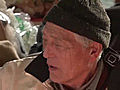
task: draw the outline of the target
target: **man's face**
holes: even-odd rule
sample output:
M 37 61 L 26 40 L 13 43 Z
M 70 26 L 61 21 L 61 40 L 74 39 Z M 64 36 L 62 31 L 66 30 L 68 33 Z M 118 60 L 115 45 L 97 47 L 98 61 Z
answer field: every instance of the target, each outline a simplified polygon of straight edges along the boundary
M 84 74 L 85 74 L 85 72 L 89 70 L 89 65 L 88 65 L 90 57 L 89 53 L 89 49 L 83 47 L 83 43 L 81 42 L 77 42 L 74 36 L 73 32 L 71 32 L 67 30 L 52 23 L 48 22 L 47 22 L 43 31 L 43 47 L 44 51 L 43 55 L 46 59 L 47 57 L 47 63 L 49 67 L 50 75 L 50 79 L 55 82 L 64 84 L 69 82 L 69 81 L 77 79 L 80 76 Z

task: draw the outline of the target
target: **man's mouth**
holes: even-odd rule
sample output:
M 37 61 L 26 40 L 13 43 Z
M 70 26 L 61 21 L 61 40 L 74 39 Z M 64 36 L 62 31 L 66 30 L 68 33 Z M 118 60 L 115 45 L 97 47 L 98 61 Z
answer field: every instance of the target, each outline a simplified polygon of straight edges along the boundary
M 50 65 L 49 64 L 49 69 L 50 71 L 54 71 L 58 68 L 57 67 Z

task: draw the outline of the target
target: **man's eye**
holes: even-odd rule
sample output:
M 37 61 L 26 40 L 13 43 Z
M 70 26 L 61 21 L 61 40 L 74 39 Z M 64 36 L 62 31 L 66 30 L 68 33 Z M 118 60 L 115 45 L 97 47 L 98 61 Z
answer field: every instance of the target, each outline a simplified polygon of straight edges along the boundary
M 63 46 L 59 44 L 55 44 L 55 46 L 60 47 L 61 47 Z
M 43 38 L 43 42 L 48 42 L 46 41 L 48 40 Z
M 65 47 L 63 45 L 59 44 L 55 44 L 55 47 L 58 49 L 65 49 Z

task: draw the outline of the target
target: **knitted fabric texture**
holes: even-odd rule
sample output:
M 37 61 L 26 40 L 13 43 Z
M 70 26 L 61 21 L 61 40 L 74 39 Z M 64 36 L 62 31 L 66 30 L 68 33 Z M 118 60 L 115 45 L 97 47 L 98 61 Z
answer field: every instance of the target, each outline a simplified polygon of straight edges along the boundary
M 60 2 L 51 9 L 48 13 L 44 19 L 45 22 L 49 21 L 66 29 L 73 32 L 86 37 L 94 41 L 98 42 L 102 44 L 104 48 L 107 48 L 109 45 L 111 35 L 110 30 L 110 21 L 105 10 L 102 5 L 100 1 L 98 0 L 66 0 L 60 0 Z

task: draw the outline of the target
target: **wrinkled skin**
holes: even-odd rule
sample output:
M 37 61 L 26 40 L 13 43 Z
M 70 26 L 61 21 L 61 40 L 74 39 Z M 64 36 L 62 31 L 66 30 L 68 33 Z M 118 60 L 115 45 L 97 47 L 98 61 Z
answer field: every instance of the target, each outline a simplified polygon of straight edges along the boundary
M 83 42 L 77 42 L 73 34 L 74 33 L 67 30 L 52 23 L 48 22 L 47 22 L 43 31 L 43 47 L 44 51 L 43 55 L 46 59 L 47 57 L 47 63 L 49 67 L 50 75 L 50 79 L 55 82 L 70 86 L 77 86 L 77 84 L 82 85 L 89 77 L 92 72 L 93 71 L 95 70 L 96 62 L 96 57 L 90 53 L 92 49 L 88 47 L 89 48 L 84 48 L 83 46 Z

